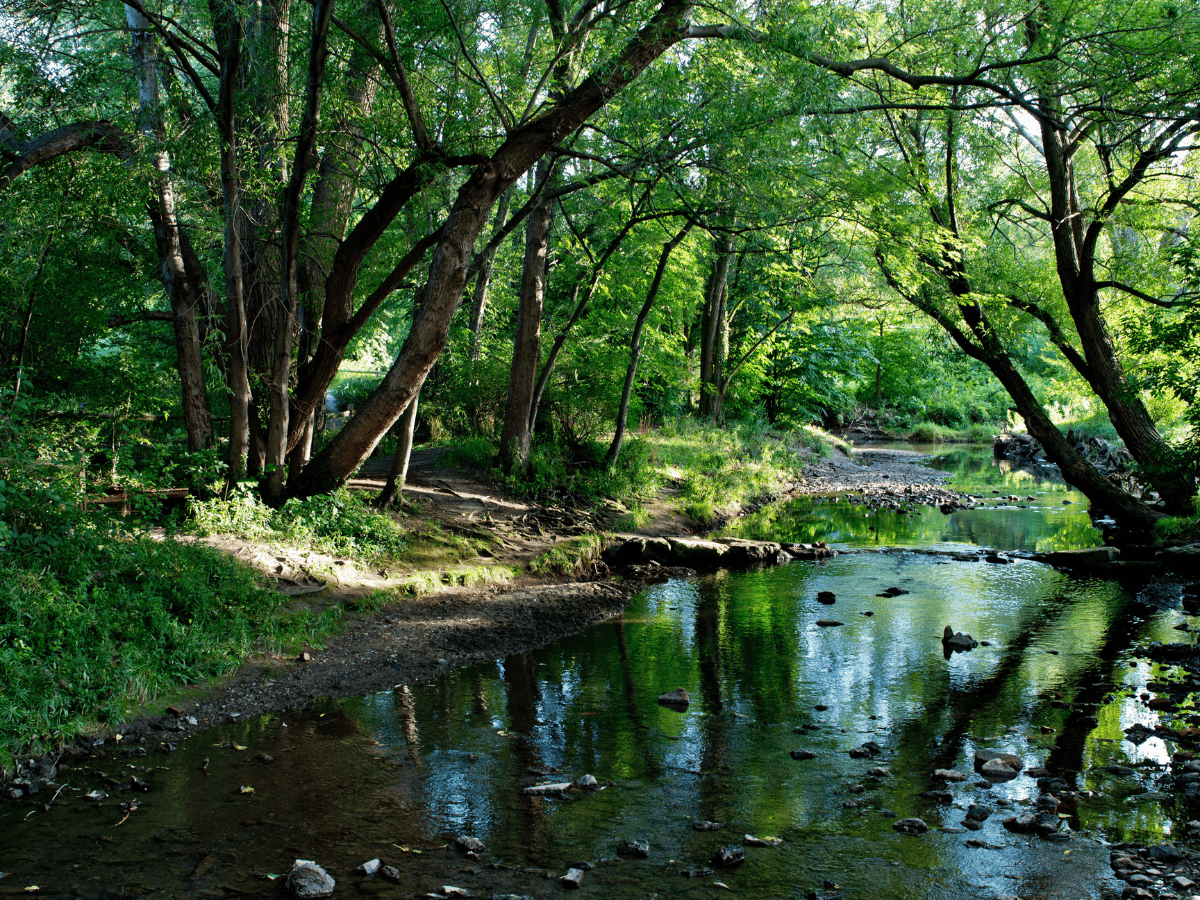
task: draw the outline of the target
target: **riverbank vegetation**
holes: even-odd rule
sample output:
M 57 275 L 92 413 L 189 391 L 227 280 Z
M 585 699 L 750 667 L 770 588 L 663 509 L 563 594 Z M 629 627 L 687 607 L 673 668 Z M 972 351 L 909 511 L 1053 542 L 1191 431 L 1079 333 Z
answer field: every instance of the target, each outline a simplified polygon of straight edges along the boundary
M 976 6 L 933 0 L 904 6 L 775 4 L 771 9 L 667 0 L 620 4 L 267 1 L 259 4 L 16 0 L 0 17 L 0 418 L 0 561 L 11 577 L 0 652 L 24 659 L 64 652 L 19 636 L 48 600 L 104 592 L 94 573 L 133 572 L 190 585 L 208 564 L 187 552 L 107 536 L 131 527 L 119 510 L 164 527 L 270 535 L 368 559 L 400 554 L 412 535 L 366 505 L 395 506 L 413 444 L 449 444 L 451 461 L 497 472 L 522 497 L 620 504 L 633 527 L 656 492 L 669 487 L 692 519 L 712 523 L 730 508 L 777 494 L 821 429 L 863 426 L 926 442 L 1028 428 L 1065 478 L 1127 526 L 1146 529 L 1167 514 L 1189 520 L 1200 467 L 1197 322 L 1200 270 L 1195 138 L 1200 131 L 1200 8 L 1152 2 Z M 172 646 L 178 677 L 293 633 L 251 635 L 270 603 L 246 580 L 223 640 L 204 653 Z M 1079 452 L 1081 437 L 1121 440 L 1138 476 L 1115 485 Z M 344 485 L 368 458 L 394 456 L 393 475 L 377 498 L 350 497 Z M 95 622 L 96 648 L 133 634 Z M 155 633 L 157 611 L 137 627 Z

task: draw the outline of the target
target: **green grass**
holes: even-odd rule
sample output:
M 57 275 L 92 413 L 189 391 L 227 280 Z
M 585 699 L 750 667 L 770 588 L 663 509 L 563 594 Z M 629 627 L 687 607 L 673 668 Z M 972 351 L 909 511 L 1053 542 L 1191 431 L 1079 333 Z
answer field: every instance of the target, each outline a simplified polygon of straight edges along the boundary
M 252 540 L 268 541 L 316 550 L 327 554 L 351 556 L 370 563 L 393 558 L 404 551 L 407 545 L 407 534 L 394 518 L 370 506 L 358 495 L 344 488 L 330 495 L 288 500 L 279 510 L 271 509 L 247 488 L 227 500 L 191 501 L 189 506 L 191 526 L 201 535 L 228 534 Z
M 225 553 L 193 542 L 158 540 L 77 526 L 74 545 L 51 555 L 0 555 L 0 762 L 5 764 L 16 753 L 38 752 L 132 715 L 138 706 L 181 683 L 201 681 L 233 671 L 250 655 L 289 652 L 304 642 L 317 646 L 341 625 L 343 611 L 336 605 L 320 611 L 288 608 L 290 599 L 261 585 L 258 575 Z
M 684 512 L 701 523 L 713 523 L 719 516 L 731 513 L 753 500 L 780 493 L 812 456 L 828 456 L 845 443 L 811 426 L 787 432 L 776 432 L 751 423 L 722 428 L 691 422 L 684 422 L 644 436 L 651 449 L 650 458 L 659 476 L 680 486 Z
M 916 443 L 990 443 L 994 434 L 998 431 L 998 427 L 984 423 L 976 423 L 964 429 L 953 428 L 929 421 L 916 423 L 905 436 L 907 440 Z
M 598 558 L 604 547 L 604 536 L 597 534 L 588 534 L 560 541 L 551 549 L 541 554 L 529 564 L 530 573 L 546 575 L 550 574 L 573 575 L 580 574 L 584 569 Z

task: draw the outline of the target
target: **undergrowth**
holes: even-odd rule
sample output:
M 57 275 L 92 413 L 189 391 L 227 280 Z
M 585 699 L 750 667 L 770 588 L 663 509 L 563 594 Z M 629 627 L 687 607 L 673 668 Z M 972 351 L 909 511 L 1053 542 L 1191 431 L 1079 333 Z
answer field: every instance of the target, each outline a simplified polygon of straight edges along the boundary
M 344 488 L 332 494 L 289 500 L 279 509 L 272 509 L 261 501 L 248 486 L 244 486 L 229 500 L 190 501 L 191 524 L 202 536 L 223 533 L 254 540 L 265 540 L 299 546 L 332 555 L 346 555 L 372 562 L 393 557 L 407 547 L 405 531 L 394 519 L 369 505 L 356 494 Z

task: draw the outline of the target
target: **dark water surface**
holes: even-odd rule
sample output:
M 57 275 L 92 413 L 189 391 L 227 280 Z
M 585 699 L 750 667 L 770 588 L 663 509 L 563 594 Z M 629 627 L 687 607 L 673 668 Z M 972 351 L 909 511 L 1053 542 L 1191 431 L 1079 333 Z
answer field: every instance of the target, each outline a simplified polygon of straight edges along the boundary
M 416 897 L 452 884 L 488 898 L 495 892 L 543 897 L 564 893 L 555 879 L 574 861 L 595 862 L 578 894 L 614 898 L 803 897 L 829 879 L 849 898 L 1117 897 L 1102 840 L 1160 839 L 1177 827 L 1174 800 L 1139 799 L 1169 752 L 1156 737 L 1136 747 L 1123 739 L 1124 727 L 1156 719 L 1134 696 L 1163 673 L 1143 661 L 1129 664 L 1135 644 L 1172 638 L 1181 613 L 1149 607 L 1114 582 L 1073 578 L 1029 560 L 1003 566 L 908 550 L 853 553 L 751 573 L 725 573 L 655 586 L 636 598 L 622 617 L 530 653 L 451 672 L 433 682 L 215 729 L 185 742 L 176 754 L 126 758 L 120 745 L 70 773 L 66 805 L 23 818 L 31 807 L 0 808 L 0 891 L 83 897 L 187 897 L 276 896 L 294 858 L 315 859 L 339 880 L 335 896 Z M 886 543 L 924 550 L 977 544 L 1002 549 L 1062 548 L 1096 543 L 1082 497 L 1055 483 L 1001 470 L 979 452 L 957 451 L 934 464 L 959 471 L 957 487 L 991 498 L 993 488 L 1023 499 L 997 510 L 868 514 L 843 503 L 794 504 L 760 524 L 782 538 L 828 539 L 850 549 Z M 1066 774 L 1085 792 L 1062 826 L 1070 839 L 1055 843 L 1008 834 L 999 822 L 1038 796 L 1028 775 L 990 788 L 956 784 L 951 806 L 922 798 L 936 767 L 971 772 L 976 748 L 1002 749 Z M 744 834 L 783 839 L 777 848 L 748 848 L 741 868 L 688 878 L 680 870 L 704 870 L 717 847 L 741 843 Z M 557 799 L 522 795 L 523 786 L 595 775 L 604 789 Z M 940 638 L 947 623 L 991 645 L 944 659 Z M 376 856 L 402 870 L 402 885 L 356 876 L 353 867 Z M 996 810 L 979 832 L 940 832 L 960 825 L 971 802 Z M 884 810 L 925 819 L 932 831 L 920 837 L 899 835 Z M 628 837 L 650 841 L 649 860 L 614 860 L 615 844 Z M 487 845 L 478 862 L 446 846 L 456 834 L 475 835 Z M 658 695 L 683 687 L 693 699 L 685 713 L 658 705 Z M 148 793 L 118 792 L 101 774 L 123 783 L 135 774 L 153 787 Z M 846 751 L 870 739 L 884 749 L 875 759 L 852 759 Z M 1111 762 L 1139 765 L 1136 775 L 1117 779 L 1098 769 Z M 694 831 L 700 820 L 725 823 L 719 832 Z M 97 804 L 81 797 L 95 787 L 111 795 Z M 793 749 L 813 750 L 816 759 L 792 760 Z M 836 592 L 834 605 L 816 602 L 823 590 Z M 890 586 L 909 591 L 898 597 L 876 596 Z M 142 801 L 126 820 L 120 802 Z M 876 765 L 891 770 L 888 777 L 867 776 Z M 820 628 L 822 617 L 846 624 Z

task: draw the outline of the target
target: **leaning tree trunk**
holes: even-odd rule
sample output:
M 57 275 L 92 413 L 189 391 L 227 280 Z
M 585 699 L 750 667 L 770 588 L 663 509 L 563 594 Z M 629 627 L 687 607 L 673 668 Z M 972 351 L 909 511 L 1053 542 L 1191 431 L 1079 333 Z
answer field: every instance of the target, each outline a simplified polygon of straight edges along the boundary
M 614 435 L 605 458 L 605 469 L 612 470 L 616 466 L 626 430 L 629 406 L 642 346 L 640 339 L 644 324 L 656 298 L 671 253 L 685 238 L 694 225 L 694 221 L 689 221 L 677 235 L 664 244 L 659 261 L 645 300 L 636 319 L 630 342 L 631 353 L 614 430 Z
M 417 419 L 419 396 L 419 391 L 413 398 L 401 421 L 401 430 L 397 447 L 385 486 L 376 499 L 376 505 L 382 508 L 390 507 L 403 491 L 410 462 L 415 426 Z
M 488 292 L 494 268 L 495 256 L 498 248 L 489 246 L 485 250 L 479 265 L 479 269 L 473 291 L 470 321 L 471 339 L 470 359 L 475 362 L 480 359 L 482 351 L 482 341 L 483 321 L 487 305 Z M 512 193 L 511 189 L 504 193 L 497 207 L 493 227 L 493 231 L 500 231 L 504 226 L 507 219 Z

